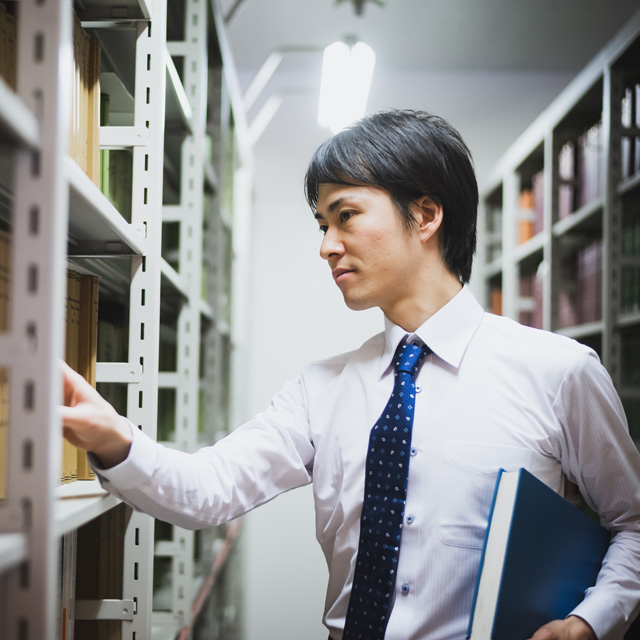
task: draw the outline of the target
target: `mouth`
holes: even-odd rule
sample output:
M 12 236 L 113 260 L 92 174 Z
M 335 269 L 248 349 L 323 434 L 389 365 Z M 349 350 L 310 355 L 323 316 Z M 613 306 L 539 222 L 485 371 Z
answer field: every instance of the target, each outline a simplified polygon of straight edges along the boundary
M 332 273 L 335 283 L 339 284 L 343 281 L 348 278 L 349 274 L 354 273 L 354 270 L 338 268 L 333 270 Z

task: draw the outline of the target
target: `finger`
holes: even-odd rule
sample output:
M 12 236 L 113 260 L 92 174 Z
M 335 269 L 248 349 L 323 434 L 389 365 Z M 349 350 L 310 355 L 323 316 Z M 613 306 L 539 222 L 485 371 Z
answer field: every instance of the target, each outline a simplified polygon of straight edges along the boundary
M 63 377 L 64 384 L 76 385 L 82 381 L 87 382 L 82 375 L 81 375 L 67 364 L 67 363 L 61 360 L 61 365 Z
M 58 406 L 58 413 L 64 425 L 72 425 L 78 422 L 77 413 L 77 407 L 65 406 Z
M 65 363 L 62 370 L 64 387 L 63 394 L 63 400 L 65 405 L 72 406 L 83 401 L 96 401 L 99 395 L 95 389 L 83 377 Z
M 74 372 L 74 371 L 66 361 L 62 360 L 59 361 L 63 373 Z
M 58 407 L 59 412 L 64 430 L 68 428 L 75 430 L 86 428 L 89 417 L 85 408 L 77 405 L 72 407 L 64 406 Z
M 58 407 L 58 411 L 61 418 L 62 426 L 62 435 L 75 446 L 80 446 L 83 440 L 82 432 L 86 427 L 86 423 L 83 419 L 81 414 L 86 412 L 78 411 L 78 407 Z
M 559 636 L 556 630 L 556 625 L 555 620 L 539 628 L 529 640 L 556 640 Z
M 69 406 L 72 402 L 73 396 L 79 384 L 79 381 L 82 377 L 65 362 L 61 361 L 60 363 L 63 377 L 63 389 L 64 403 Z

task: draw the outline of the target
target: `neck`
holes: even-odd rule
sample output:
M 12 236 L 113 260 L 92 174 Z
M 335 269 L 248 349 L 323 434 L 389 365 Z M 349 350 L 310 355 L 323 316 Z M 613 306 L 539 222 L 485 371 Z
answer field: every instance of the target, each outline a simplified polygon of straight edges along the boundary
M 423 281 L 419 283 L 414 294 L 400 301 L 392 308 L 382 310 L 390 321 L 408 332 L 413 333 L 432 316 L 443 307 L 461 291 L 462 285 L 456 276 L 444 268 L 435 273 L 427 274 Z

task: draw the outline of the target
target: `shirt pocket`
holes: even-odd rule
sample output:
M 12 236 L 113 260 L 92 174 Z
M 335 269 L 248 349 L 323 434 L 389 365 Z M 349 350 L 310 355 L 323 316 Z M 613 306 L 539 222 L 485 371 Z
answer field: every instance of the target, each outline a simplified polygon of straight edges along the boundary
M 445 461 L 442 479 L 440 533 L 440 539 L 444 544 L 461 547 L 482 549 L 493 495 L 499 470 L 511 471 L 530 467 L 534 451 L 527 448 L 480 442 L 456 441 L 449 440 L 445 444 Z

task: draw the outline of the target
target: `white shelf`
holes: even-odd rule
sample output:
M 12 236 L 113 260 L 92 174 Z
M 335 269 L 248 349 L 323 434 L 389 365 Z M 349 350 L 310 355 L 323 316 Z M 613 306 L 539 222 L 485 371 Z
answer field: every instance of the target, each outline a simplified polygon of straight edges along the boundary
M 215 172 L 213 165 L 210 161 L 205 161 L 204 166 L 204 176 L 205 188 L 209 193 L 214 194 L 218 191 L 218 178 Z
M 490 278 L 494 277 L 498 275 L 502 272 L 503 264 L 502 256 L 490 262 L 484 266 L 484 278 Z
M 640 172 L 639 172 L 627 178 L 619 184 L 617 189 L 619 194 L 623 195 L 639 188 L 640 188 Z
M 192 128 L 191 124 L 192 114 L 192 110 L 183 85 L 168 49 L 165 54 L 166 74 L 166 111 L 165 115 L 166 129 L 166 133 L 171 134 L 192 134 Z
M 201 298 L 198 302 L 199 307 L 201 316 L 205 319 L 210 322 L 215 319 L 215 315 L 212 306 Z
M 181 625 L 172 620 L 172 614 L 169 612 L 162 612 L 154 611 L 153 618 L 153 625 L 151 633 L 150 640 L 175 640 L 180 630 Z M 164 623 L 158 621 L 166 618 L 171 621 Z
M 536 302 L 535 298 L 529 297 L 519 297 L 517 303 L 517 308 L 519 312 L 531 312 L 535 311 L 536 307 Z
M 179 375 L 175 372 L 164 372 L 162 371 L 158 373 L 158 387 L 161 389 L 177 389 L 179 385 Z
M 539 233 L 516 247 L 513 253 L 514 260 L 517 262 L 522 262 L 531 257 L 539 253 L 542 259 L 542 254 L 544 242 L 544 238 L 543 234 Z
M 640 311 L 634 311 L 632 312 L 627 312 L 620 315 L 617 322 L 617 327 L 623 328 L 635 325 L 640 326 Z
M 134 109 L 135 105 L 133 97 L 116 73 L 112 72 L 104 72 L 100 74 L 100 88 L 101 94 L 105 94 L 109 96 L 109 121 L 107 126 L 129 126 L 133 125 L 134 119 Z
M 60 535 L 76 529 L 86 523 L 116 506 L 120 501 L 100 487 L 98 479 L 89 481 L 78 481 L 56 487 L 55 519 L 54 534 Z
M 553 227 L 553 234 L 556 236 L 561 236 L 571 231 L 581 230 L 585 228 L 597 227 L 601 227 L 601 220 L 596 219 L 598 214 L 602 212 L 604 204 L 603 199 L 599 198 L 591 202 L 564 218 L 555 223 Z
M 161 258 L 160 265 L 162 279 L 163 295 L 175 298 L 177 296 L 184 299 L 188 299 L 188 294 L 185 282 L 179 273 L 163 258 Z
M 228 230 L 233 230 L 233 217 L 232 213 L 228 208 L 223 206 L 220 210 L 220 217 L 222 221 L 224 227 Z
M 0 571 L 15 567 L 27 557 L 27 541 L 26 534 L 18 533 L 4 533 L 0 535 Z
M 64 168 L 69 184 L 69 221 L 70 255 L 94 255 L 98 256 L 113 255 L 144 255 L 145 249 L 143 231 L 132 226 L 124 219 L 107 198 L 76 163 L 67 156 L 64 161 Z
M 69 263 L 72 265 L 77 265 L 81 268 L 87 270 L 93 274 L 98 276 L 100 280 L 100 295 L 106 297 L 123 301 L 127 301 L 127 295 L 131 280 L 131 257 L 127 256 L 91 257 L 87 258 L 70 256 Z
M 0 140 L 7 138 L 20 147 L 38 148 L 40 139 L 38 121 L 20 98 L 12 90 L 0 77 Z
M 218 331 L 221 335 L 226 337 L 230 337 L 231 333 L 231 331 L 229 323 L 225 321 L 219 321 L 217 327 L 218 325 Z
M 102 27 L 113 23 L 113 26 L 120 26 L 129 21 L 148 20 L 152 18 L 151 6 L 147 0 L 126 0 L 115 2 L 112 0 L 85 0 L 83 9 L 81 13 L 83 27 L 88 28 Z
M 578 339 L 601 333 L 602 333 L 605 324 L 601 321 L 597 321 L 569 327 L 556 329 L 556 332 L 571 338 Z

